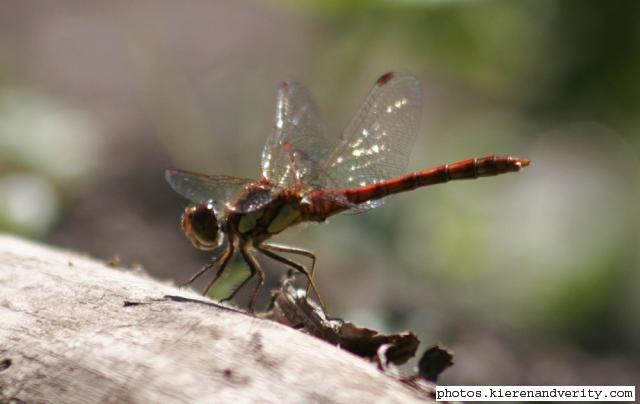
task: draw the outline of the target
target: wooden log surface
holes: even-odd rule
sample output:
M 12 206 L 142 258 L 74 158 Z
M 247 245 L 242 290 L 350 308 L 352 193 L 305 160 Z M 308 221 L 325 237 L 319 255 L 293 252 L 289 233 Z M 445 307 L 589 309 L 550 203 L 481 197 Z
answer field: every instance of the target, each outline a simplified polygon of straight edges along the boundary
M 0 234 L 0 402 L 55 403 L 111 402 L 116 403 L 275 402 L 316 402 L 327 403 L 380 402 L 397 403 L 424 402 L 425 398 L 395 379 L 379 371 L 374 364 L 308 335 L 272 321 L 257 318 L 215 303 L 189 290 L 176 288 L 130 270 L 115 268 L 73 252 L 59 250 Z

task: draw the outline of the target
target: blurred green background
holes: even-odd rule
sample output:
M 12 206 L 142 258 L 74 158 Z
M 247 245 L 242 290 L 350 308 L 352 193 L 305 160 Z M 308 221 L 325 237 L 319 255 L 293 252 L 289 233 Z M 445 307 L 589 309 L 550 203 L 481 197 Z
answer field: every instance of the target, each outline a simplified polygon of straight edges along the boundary
M 288 231 L 280 241 L 314 250 L 319 256 L 318 284 L 331 314 L 386 331 L 415 330 L 426 345 L 439 342 L 455 351 L 457 364 L 443 375 L 443 384 L 637 384 L 640 372 L 639 170 L 640 132 L 640 1 L 468 1 L 434 0 L 376 1 L 173 1 L 47 2 L 8 0 L 0 4 L 0 229 L 108 259 L 118 254 L 126 265 L 140 264 L 155 277 L 182 283 L 209 258 L 194 249 L 179 231 L 179 216 L 186 203 L 165 184 L 162 171 L 169 166 L 203 172 L 258 178 L 261 148 L 271 129 L 277 85 L 284 78 L 304 81 L 315 96 L 332 135 L 343 129 L 377 76 L 391 69 L 411 70 L 423 83 L 425 105 L 423 122 L 409 168 L 415 170 L 474 156 L 508 154 L 532 158 L 533 165 L 521 173 L 469 182 L 457 182 L 396 196 L 381 208 L 364 215 L 340 216 L 323 226 L 311 225 Z M 269 278 L 261 299 L 263 305 L 285 269 L 263 260 Z

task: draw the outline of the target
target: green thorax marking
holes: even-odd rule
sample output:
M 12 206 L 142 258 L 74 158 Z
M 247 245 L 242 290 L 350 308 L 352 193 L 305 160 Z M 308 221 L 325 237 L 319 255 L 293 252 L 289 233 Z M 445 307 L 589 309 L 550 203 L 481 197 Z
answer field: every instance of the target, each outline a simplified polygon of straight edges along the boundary
M 282 231 L 296 222 L 300 217 L 301 213 L 299 204 L 294 201 L 284 203 L 279 210 L 277 215 L 272 219 L 267 228 L 267 232 L 271 234 L 275 234 Z
M 252 212 L 242 215 L 238 223 L 238 230 L 241 234 L 245 234 L 249 232 L 254 229 L 256 223 L 262 216 L 264 212 L 261 209 L 256 211 Z

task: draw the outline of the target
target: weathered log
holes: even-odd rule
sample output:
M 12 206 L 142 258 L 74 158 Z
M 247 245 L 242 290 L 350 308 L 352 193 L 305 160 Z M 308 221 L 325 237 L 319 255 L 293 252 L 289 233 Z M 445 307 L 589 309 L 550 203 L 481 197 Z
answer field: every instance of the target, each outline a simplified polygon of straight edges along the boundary
M 377 369 L 376 365 L 318 339 L 272 321 L 256 318 L 227 306 L 217 304 L 192 292 L 161 283 L 134 271 L 112 267 L 75 253 L 57 250 L 0 234 L 0 401 L 68 403 L 106 402 L 128 403 L 253 402 L 363 402 L 424 402 L 425 397 Z

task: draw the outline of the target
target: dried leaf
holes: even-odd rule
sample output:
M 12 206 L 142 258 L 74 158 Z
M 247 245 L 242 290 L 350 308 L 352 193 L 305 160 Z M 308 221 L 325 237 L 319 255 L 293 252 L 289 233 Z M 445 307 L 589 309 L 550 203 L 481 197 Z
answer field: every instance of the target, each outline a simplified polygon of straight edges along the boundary
M 337 319 L 329 319 L 320 306 L 307 299 L 306 294 L 303 290 L 296 290 L 290 279 L 286 278 L 281 287 L 275 294 L 271 309 L 263 316 L 301 330 L 364 358 L 379 360 L 379 349 L 384 346 L 383 354 L 385 362 L 383 366 L 389 363 L 397 365 L 404 363 L 414 356 L 419 344 L 419 339 L 411 332 L 405 332 L 389 335 L 383 335 L 374 330 L 357 326 L 352 323 Z
M 418 363 L 418 375 L 427 380 L 435 383 L 440 374 L 449 367 L 453 365 L 453 354 L 447 350 L 439 347 L 440 346 L 433 346 L 425 351 Z

